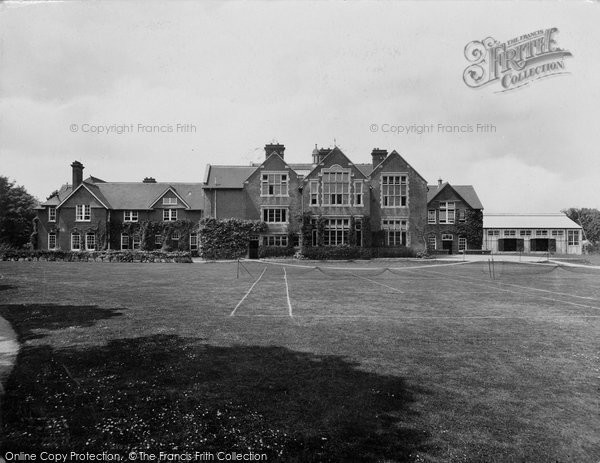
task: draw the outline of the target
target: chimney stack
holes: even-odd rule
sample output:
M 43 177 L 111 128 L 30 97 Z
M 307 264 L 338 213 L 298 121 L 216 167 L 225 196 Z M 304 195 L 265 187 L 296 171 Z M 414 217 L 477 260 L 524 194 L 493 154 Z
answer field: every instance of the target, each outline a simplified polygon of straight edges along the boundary
M 438 181 L 438 189 L 442 187 L 443 180 L 441 179 L 443 178 L 439 178 Z
M 387 150 L 383 149 L 375 148 L 372 151 L 372 164 L 373 168 L 374 168 L 382 162 L 386 158 L 388 154 Z
M 265 147 L 265 154 L 267 159 L 273 152 L 277 153 L 283 160 L 284 156 L 285 146 L 281 144 L 266 144 Z
M 143 179 L 143 183 L 157 183 L 155 178 L 151 177 L 146 177 Z
M 71 165 L 72 169 L 72 186 L 74 190 L 76 188 L 83 183 L 83 171 L 84 167 L 83 164 L 78 161 L 74 161 Z

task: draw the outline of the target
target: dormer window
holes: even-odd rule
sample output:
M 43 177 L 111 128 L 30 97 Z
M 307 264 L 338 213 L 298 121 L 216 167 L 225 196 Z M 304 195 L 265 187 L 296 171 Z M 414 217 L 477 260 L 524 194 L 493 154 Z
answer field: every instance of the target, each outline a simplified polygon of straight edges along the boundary
M 50 206 L 48 209 L 48 221 L 51 222 L 55 222 L 56 220 L 56 207 L 54 206 Z
M 163 197 L 162 204 L 165 205 L 177 205 L 177 197 Z
M 76 221 L 80 222 L 83 221 L 89 222 L 91 219 L 91 209 L 90 205 L 76 205 Z

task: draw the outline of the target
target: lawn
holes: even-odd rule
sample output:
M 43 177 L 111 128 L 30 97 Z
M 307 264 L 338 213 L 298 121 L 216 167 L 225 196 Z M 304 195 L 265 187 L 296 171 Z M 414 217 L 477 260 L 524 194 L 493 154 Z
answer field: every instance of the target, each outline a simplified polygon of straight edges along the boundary
M 492 280 L 487 262 L 444 265 L 434 262 L 384 260 L 365 263 L 303 263 L 296 266 L 256 262 L 197 264 L 131 264 L 31 262 L 0 262 L 0 315 L 12 324 L 22 346 L 2 399 L 0 451 L 58 449 L 127 452 L 144 450 L 266 453 L 270 461 L 561 462 L 600 460 L 600 271 L 569 269 L 548 265 L 497 263 Z

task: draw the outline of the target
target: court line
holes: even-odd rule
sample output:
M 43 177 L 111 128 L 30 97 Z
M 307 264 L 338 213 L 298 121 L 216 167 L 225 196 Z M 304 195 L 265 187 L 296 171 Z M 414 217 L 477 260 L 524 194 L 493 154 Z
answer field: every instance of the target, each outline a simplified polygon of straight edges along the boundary
M 266 265 L 263 271 L 258 278 L 252 285 L 243 297 L 238 303 L 233 310 L 230 315 L 230 316 L 234 316 L 235 313 L 238 308 L 243 302 L 250 293 L 252 290 L 262 277 L 266 271 L 267 268 Z
M 469 264 L 475 262 L 465 261 L 442 264 L 436 264 L 415 266 L 403 267 L 345 267 L 323 266 L 312 266 L 296 264 L 291 264 L 279 262 L 275 262 L 266 260 L 261 260 L 261 262 L 273 265 L 296 267 L 308 269 L 315 269 L 319 268 L 333 270 L 360 271 L 387 270 L 402 270 L 406 271 L 414 269 L 442 267 Z
M 289 291 L 289 287 L 288 283 L 286 270 L 284 266 L 283 268 L 284 272 L 284 278 L 286 286 L 286 292 L 287 300 L 289 311 L 289 316 L 293 318 L 292 307 L 290 299 Z
M 533 298 L 538 297 L 541 299 L 549 300 L 555 302 L 567 304 L 579 307 L 595 309 L 596 310 L 600 310 L 600 307 L 594 306 L 589 305 L 579 304 L 575 302 L 565 301 L 549 297 L 538 295 L 524 293 L 520 293 L 512 290 L 486 284 L 474 278 L 460 275 L 458 275 L 454 278 L 446 276 L 447 279 L 462 282 L 466 279 L 467 280 L 474 281 L 475 284 L 499 291 L 506 292 L 517 295 L 522 295 L 528 296 Z M 440 275 L 445 275 L 438 272 L 428 272 Z M 559 294 L 563 294 L 572 297 L 572 296 L 565 293 L 556 293 Z M 523 287 L 521 288 L 527 289 L 527 287 Z M 461 280 L 456 278 L 463 278 Z
M 384 320 L 408 320 L 413 319 L 417 320 L 438 319 L 455 319 L 459 320 L 464 319 L 521 319 L 525 320 L 529 319 L 534 320 L 573 319 L 589 318 L 593 319 L 600 318 L 600 315 L 564 315 L 542 316 L 508 316 L 504 315 L 458 316 L 388 316 L 366 315 L 346 315 L 342 314 L 338 315 L 316 314 L 303 314 L 301 315 L 295 315 L 295 319 L 308 318 L 347 319 L 361 319 Z M 237 317 L 256 318 L 287 318 L 287 315 L 277 314 L 241 314 Z
M 354 274 L 350 274 L 358 278 L 369 281 L 370 282 L 390 289 L 397 292 L 404 294 L 404 291 L 398 289 L 370 279 L 359 275 Z

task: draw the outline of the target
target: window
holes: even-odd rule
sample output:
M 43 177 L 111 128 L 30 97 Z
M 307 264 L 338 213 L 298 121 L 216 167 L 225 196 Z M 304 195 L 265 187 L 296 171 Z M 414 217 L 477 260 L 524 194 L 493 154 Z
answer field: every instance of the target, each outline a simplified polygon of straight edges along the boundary
M 516 235 L 516 230 L 504 230 L 503 235 L 505 237 L 515 237 Z
M 287 235 L 270 235 L 268 236 L 264 236 L 263 239 L 263 245 L 266 246 L 287 246 L 288 242 L 288 238 Z
M 362 206 L 363 204 L 363 181 L 355 181 L 354 186 L 354 205 L 357 206 Z
M 382 207 L 402 207 L 407 206 L 407 175 L 384 175 L 382 178 Z
M 359 218 L 355 220 L 355 229 L 356 245 L 358 246 L 362 246 L 362 218 Z
M 48 209 L 48 221 L 51 222 L 55 222 L 56 220 L 56 207 L 52 206 L 51 205 Z
M 131 210 L 129 211 L 124 211 L 124 221 L 127 222 L 138 222 L 138 211 L 135 211 Z
M 176 221 L 177 219 L 177 209 L 164 209 L 163 212 L 163 221 Z
M 575 246 L 579 245 L 579 239 L 580 235 L 578 230 L 568 230 L 568 245 L 571 246 Z
M 318 181 L 314 180 L 311 180 L 309 185 L 310 189 L 310 205 L 318 205 Z
M 439 224 L 455 224 L 455 202 L 439 202 Z
M 193 233 L 191 234 L 190 235 L 190 250 L 193 251 L 198 250 L 198 235 L 194 233 Z
M 555 236 L 560 236 L 560 237 L 564 236 L 564 231 L 562 230 L 552 230 L 551 235 L 557 237 Z
M 268 209 L 263 209 L 263 221 L 269 223 L 287 223 L 287 209 L 283 208 L 270 208 Z
M 385 231 L 386 243 L 389 246 L 393 246 L 406 245 L 406 239 L 407 221 L 399 219 L 384 219 L 382 222 L 382 229 Z
M 499 230 L 488 230 L 487 235 L 490 236 L 499 236 Z
M 458 240 L 458 251 L 466 251 L 467 249 L 467 241 L 465 237 L 459 237 Z
M 464 223 L 466 220 L 466 210 L 462 209 L 461 208 L 458 212 L 458 221 Z
M 163 238 L 162 240 L 162 235 L 158 234 L 156 235 L 155 236 L 155 241 L 154 239 L 155 246 L 162 246 Z
M 433 250 L 437 249 L 437 241 L 435 236 L 429 236 L 428 239 L 428 247 Z
M 56 249 L 56 233 L 48 233 L 48 248 L 49 250 L 53 250 Z
M 536 230 L 536 236 L 541 236 L 543 237 L 548 236 L 548 231 L 546 230 Z
M 442 241 L 452 241 L 453 239 L 453 235 L 451 234 L 442 234 L 442 238 L 441 236 Z
M 139 235 L 133 235 L 132 240 L 132 245 L 133 243 L 132 249 L 137 250 L 139 250 L 141 247 L 141 239 Z
M 522 236 L 531 236 L 531 230 L 520 230 L 519 235 Z
M 178 204 L 177 199 L 177 197 L 163 197 L 162 202 L 163 205 L 176 205 Z
M 267 174 L 262 174 L 261 189 L 261 196 L 288 196 L 288 177 L 286 173 L 269 173 Z
M 172 241 L 179 241 L 180 237 L 180 236 L 179 232 L 173 232 L 171 238 Z
M 428 224 L 435 224 L 436 222 L 436 210 L 428 210 Z
M 342 205 L 350 205 L 350 172 L 348 171 L 341 170 L 341 167 L 337 166 L 335 171 L 323 171 L 322 177 L 323 187 L 323 205 L 331 205 L 335 206 Z
M 323 243 L 325 246 L 330 245 L 339 245 L 348 243 L 349 223 L 349 219 L 328 219 L 325 224 L 324 230 Z
M 76 205 L 76 221 L 90 221 L 91 219 L 91 210 L 90 205 Z
M 80 234 L 75 232 L 71 234 L 71 250 L 76 251 L 82 250 L 81 249 L 81 238 Z
M 124 250 L 129 249 L 129 235 L 124 233 L 122 233 L 121 236 L 121 250 Z
M 85 236 L 85 246 L 86 250 L 91 250 L 91 251 L 95 250 L 96 246 L 96 237 L 94 233 L 87 233 Z

